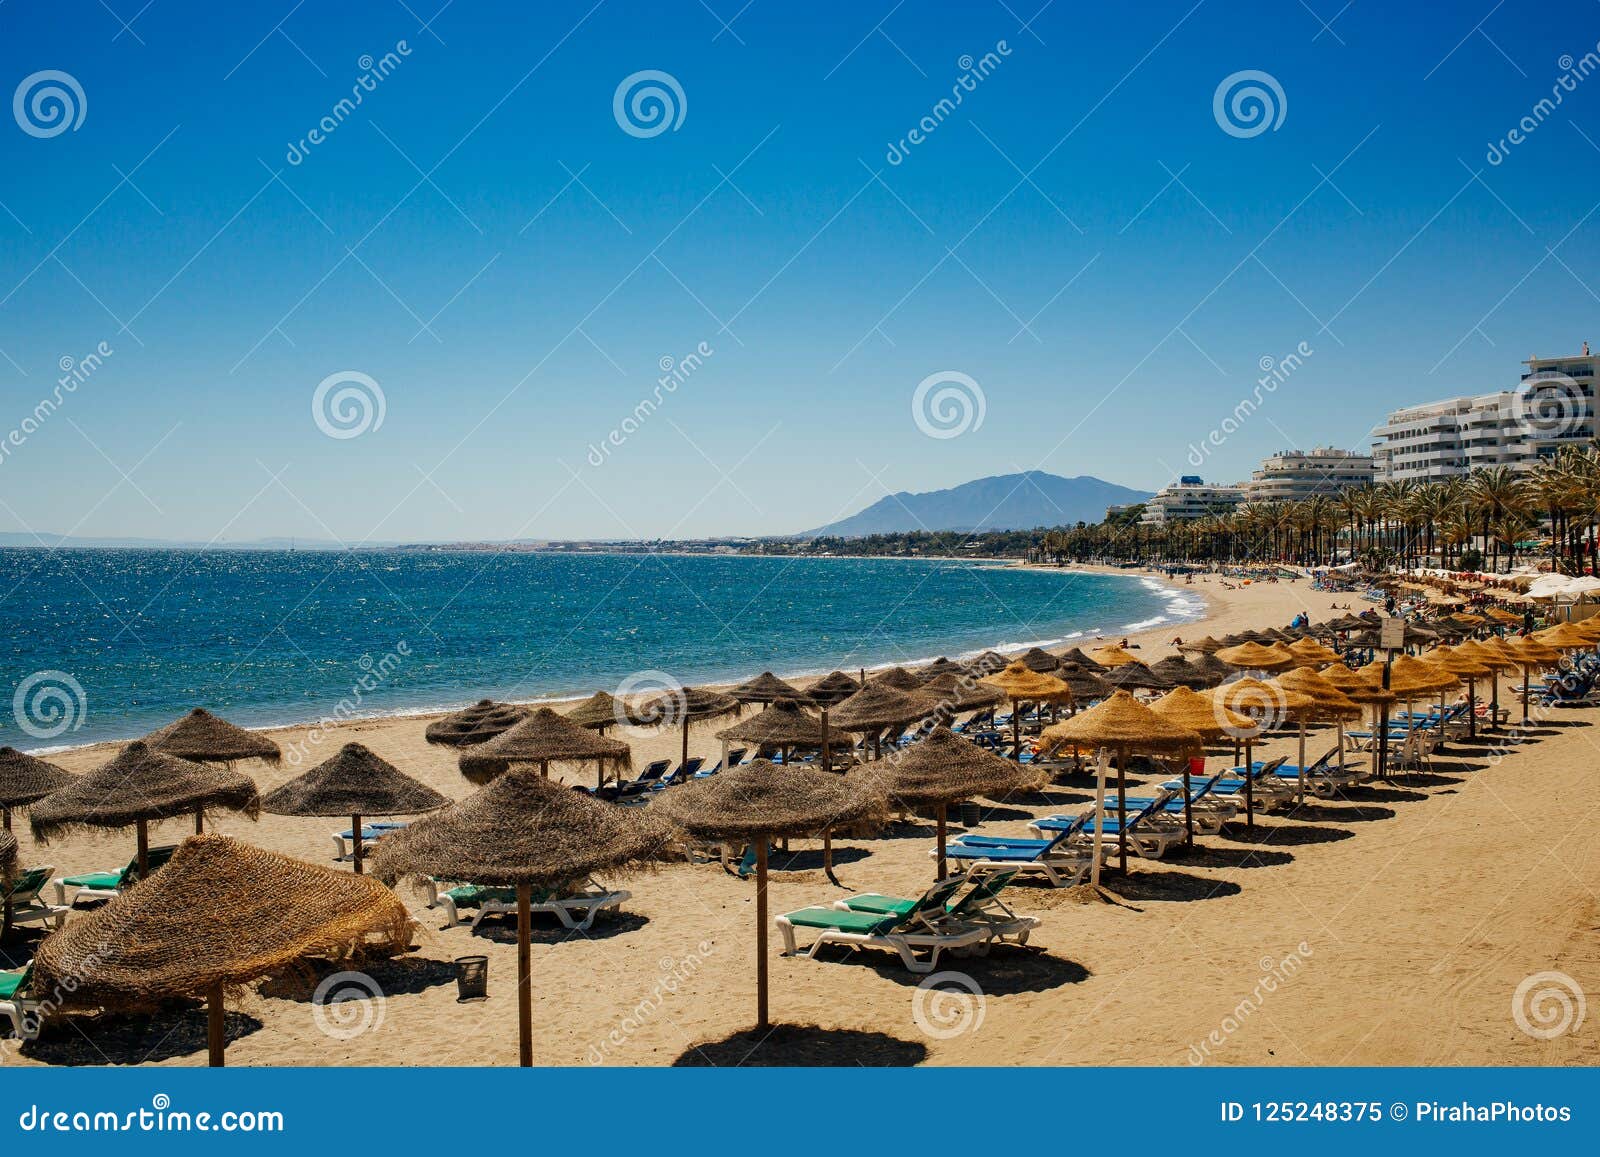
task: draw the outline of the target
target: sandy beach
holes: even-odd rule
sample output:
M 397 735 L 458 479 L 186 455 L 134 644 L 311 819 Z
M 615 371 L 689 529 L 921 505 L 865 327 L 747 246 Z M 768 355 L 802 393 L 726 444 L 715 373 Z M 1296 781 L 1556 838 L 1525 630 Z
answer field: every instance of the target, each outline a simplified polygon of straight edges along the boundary
M 948 1018 L 887 953 L 788 960 L 772 936 L 772 1016 L 782 1027 L 763 1039 L 744 1035 L 754 1018 L 754 885 L 711 865 L 677 864 L 619 883 L 633 898 L 586 934 L 535 924 L 535 1064 L 767 1064 L 1528 1065 L 1600 1064 L 1600 1038 L 1592 1024 L 1544 1041 L 1518 1028 L 1512 997 L 1528 976 L 1564 972 L 1591 996 L 1600 990 L 1600 847 L 1593 838 L 1600 709 L 1576 709 L 1536 728 L 1533 740 L 1499 758 L 1488 740 L 1451 744 L 1422 776 L 1359 789 L 1205 839 L 1194 853 L 1134 863 L 1131 877 L 1106 876 L 1111 904 L 1022 884 L 1006 892 L 1014 909 L 1043 920 L 1030 945 L 942 964 L 971 978 L 982 995 Z M 328 1018 L 307 999 L 320 974 L 265 985 L 230 1014 L 229 1065 L 507 1065 L 516 1063 L 515 939 L 510 922 L 441 930 L 441 915 L 407 887 L 400 892 L 421 925 L 417 952 L 371 971 L 385 997 L 364 1010 L 364 1031 L 325 1031 Z M 36 1045 L 0 1042 L 3 1063 L 205 1063 L 203 1013 L 173 1013 L 153 1020 L 55 1029 Z M 1147 663 L 1171 653 L 1170 639 L 1284 624 L 1302 609 L 1318 622 L 1354 600 L 1285 581 L 1228 589 L 1212 577 L 1188 587 L 1208 600 L 1207 619 L 1134 635 Z M 470 794 L 451 750 L 424 743 L 425 717 L 357 721 L 327 729 L 307 764 L 245 767 L 265 793 L 356 739 L 453 799 Z M 836 872 L 848 889 L 916 896 L 932 881 L 932 825 L 897 825 L 879 839 L 835 841 Z M 328 863 L 339 822 L 262 816 L 259 822 L 221 815 L 213 828 L 285 854 Z M 131 831 L 37 845 L 19 822 L 22 862 L 54 865 L 56 875 L 121 865 L 133 851 Z M 818 843 L 797 841 L 774 861 L 772 911 L 830 902 L 845 894 L 824 877 Z M 1023 800 L 985 804 L 984 833 L 1026 835 L 1029 818 L 1092 803 L 1093 778 L 1082 776 Z M 489 1000 L 458 1004 L 452 960 L 473 953 L 489 957 Z M 634 741 L 634 764 L 678 753 L 677 731 Z M 53 756 L 72 772 L 104 762 L 113 744 Z M 691 753 L 716 759 L 715 724 L 691 735 Z M 152 843 L 181 840 L 188 820 L 154 828 Z M 304 726 L 269 733 L 285 749 L 307 738 Z M 12 966 L 31 953 L 32 933 L 4 950 Z M 1312 736 L 1313 756 L 1330 746 L 1332 731 Z

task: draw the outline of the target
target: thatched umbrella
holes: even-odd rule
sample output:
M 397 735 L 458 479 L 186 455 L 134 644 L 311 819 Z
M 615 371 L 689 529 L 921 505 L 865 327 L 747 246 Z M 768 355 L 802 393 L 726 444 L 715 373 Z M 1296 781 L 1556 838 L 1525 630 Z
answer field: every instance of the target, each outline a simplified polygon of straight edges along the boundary
M 264 736 L 237 726 L 201 708 L 195 708 L 175 722 L 144 737 L 144 741 L 153 749 L 178 758 L 195 762 L 228 764 L 254 758 L 275 765 L 281 760 L 281 753 L 277 744 Z
M 415 815 L 435 810 L 451 802 L 447 797 L 410 777 L 360 743 L 346 743 L 335 755 L 262 798 L 262 809 L 268 813 L 304 817 L 350 816 L 353 838 L 353 863 L 356 874 L 363 874 L 362 816 L 380 815 Z
M 1107 644 L 1095 648 L 1090 654 L 1091 659 L 1105 669 L 1120 666 L 1137 661 L 1137 657 L 1124 647 L 1113 644 Z
M 840 703 L 860 690 L 860 685 L 855 679 L 841 671 L 836 670 L 815 682 L 805 690 L 805 696 L 816 704 L 829 706 Z
M 680 767 L 687 765 L 690 733 L 692 728 L 738 713 L 741 708 L 740 701 L 727 694 L 695 687 L 676 687 L 651 696 L 639 703 L 629 705 L 629 720 L 636 725 L 664 728 L 678 726 L 682 731 Z
M 1040 673 L 1054 673 L 1060 665 L 1062 659 L 1036 646 L 1030 649 L 1020 657 L 1020 661 L 1031 670 Z
M 1183 686 L 1195 690 L 1204 689 L 1215 685 L 1219 680 L 1211 672 L 1204 670 L 1181 655 L 1173 655 L 1162 659 L 1147 668 L 1152 674 L 1166 682 L 1167 686 Z
M 1156 673 L 1141 661 L 1136 660 L 1110 669 L 1099 678 L 1112 687 L 1130 690 L 1141 689 L 1166 691 L 1174 686 L 1174 682 Z
M 1479 679 L 1494 678 L 1495 668 L 1461 648 L 1439 646 L 1430 651 L 1422 661 L 1465 683 L 1467 690 L 1468 736 L 1476 737 L 1475 699 L 1476 684 Z
M 760 748 L 777 748 L 789 752 L 798 747 L 822 749 L 829 739 L 829 732 L 823 720 L 807 712 L 793 699 L 778 699 L 761 712 L 716 733 L 723 746 L 725 762 L 728 743 L 735 741 L 753 744 Z
M 924 695 L 913 696 L 878 683 L 870 683 L 832 709 L 829 725 L 843 731 L 873 736 L 876 754 L 881 749 L 878 745 L 881 733 L 890 728 L 902 729 L 933 711 L 934 703 L 931 697 Z
M 839 828 L 881 822 L 887 812 L 882 783 L 878 776 L 838 776 L 806 765 L 779 767 L 760 759 L 668 793 L 649 810 L 660 812 L 695 838 L 712 841 L 748 840 L 756 849 L 757 986 L 757 1030 L 768 1028 L 767 891 L 767 842 L 777 836 L 806 836 Z
M 1311 697 L 1276 684 L 1271 684 L 1246 676 L 1220 686 L 1206 693 L 1220 708 L 1249 717 L 1264 730 L 1278 721 L 1299 720 L 1302 713 L 1315 706 Z M 1244 753 L 1246 810 L 1246 827 L 1254 827 L 1252 759 L 1253 735 L 1242 736 Z M 1302 724 L 1301 762 L 1303 766 L 1303 728 Z
M 1491 704 L 1487 729 L 1497 730 L 1499 673 L 1503 671 L 1515 670 L 1520 664 L 1518 660 L 1502 651 L 1497 645 L 1492 645 L 1469 638 L 1455 649 L 1458 655 L 1463 654 L 1490 669 Z
M 1171 724 L 1194 732 L 1206 741 L 1228 737 L 1236 740 L 1244 736 L 1258 734 L 1259 728 L 1253 719 L 1231 711 L 1189 687 L 1179 686 L 1149 705 L 1151 711 Z M 1191 800 L 1192 784 L 1189 763 L 1184 763 L 1185 822 L 1187 841 L 1192 846 L 1194 836 Z
M 920 669 L 917 673 L 925 682 L 950 673 L 958 677 L 966 673 L 966 667 L 944 656 L 940 656 L 931 663 Z
M 525 706 L 497 702 L 486 698 L 472 705 L 452 713 L 430 724 L 424 731 L 427 743 L 456 747 L 466 747 L 484 743 L 507 731 L 530 714 L 532 710 Z
M 1387 675 L 1385 659 L 1375 659 L 1354 673 L 1366 681 L 1367 690 L 1354 690 L 1340 685 L 1347 696 L 1357 701 L 1372 704 L 1374 708 L 1377 739 L 1374 749 L 1373 764 L 1375 774 L 1386 777 L 1387 769 L 1390 708 L 1397 699 L 1404 699 L 1408 703 L 1417 696 L 1440 692 L 1454 686 L 1457 681 L 1441 669 L 1404 654 L 1389 657 Z M 1324 677 L 1329 677 L 1329 669 L 1323 669 Z
M 1010 660 L 996 651 L 988 650 L 965 662 L 965 669 L 970 673 L 980 678 L 1000 671 L 1009 665 Z
M 16 837 L 8 830 L 0 831 L 0 886 L 7 885 L 17 870 L 18 860 L 18 843 Z
M 913 693 L 920 690 L 924 681 L 921 677 L 901 666 L 895 666 L 874 674 L 868 682 L 874 682 L 897 690 Z
M 1339 654 L 1312 636 L 1308 635 L 1289 645 L 1288 649 L 1306 664 L 1321 664 L 1339 661 Z
M 1126 770 L 1129 757 L 1135 753 L 1169 758 L 1203 754 L 1201 737 L 1195 731 L 1173 725 L 1136 700 L 1128 691 L 1118 690 L 1102 703 L 1044 730 L 1041 739 L 1053 745 L 1067 743 L 1092 749 L 1102 747 L 1115 750 L 1117 761 L 1120 870 L 1127 871 L 1126 794 Z M 1096 829 L 1091 881 L 1098 887 L 1105 812 L 1105 761 L 1100 759 L 1097 770 Z
M 996 688 L 987 685 L 968 676 L 946 673 L 923 684 L 922 691 L 937 701 L 940 715 L 946 716 L 968 711 L 980 711 L 995 707 L 1006 700 L 1004 694 Z
M 1083 652 L 1081 648 L 1074 647 L 1062 654 L 1061 658 L 1064 663 L 1076 663 L 1081 668 L 1095 674 L 1100 674 L 1106 669 L 1105 665 L 1099 663 Z
M 138 865 L 141 881 L 148 873 L 148 823 L 193 813 L 200 828 L 207 811 L 219 808 L 241 812 L 253 819 L 259 814 L 259 796 L 255 783 L 248 777 L 229 768 L 208 766 L 156 751 L 142 740 L 128 744 L 110 761 L 31 805 L 29 819 L 35 838 L 45 841 L 79 828 L 136 828 Z
M 1020 762 L 1021 743 L 1019 706 L 1023 702 L 1039 702 L 1064 693 L 1070 694 L 1070 688 L 1063 680 L 1053 675 L 1033 671 L 1019 660 L 1014 662 L 997 674 L 986 677 L 980 681 L 1001 691 L 1011 701 L 1014 745 L 1013 759 Z
M 1101 676 L 1102 668 L 1091 668 L 1073 661 L 1065 661 L 1053 674 L 1067 684 L 1074 704 L 1091 702 L 1109 696 L 1114 689 Z
M 804 702 L 808 696 L 771 672 L 767 671 L 730 689 L 729 694 L 741 703 L 767 704 L 783 699 L 795 702 Z
M 1179 649 L 1186 652 L 1193 652 L 1205 654 L 1211 654 L 1225 646 L 1222 642 L 1208 635 L 1201 638 L 1180 644 Z
M 946 878 L 947 806 L 978 796 L 999 797 L 1014 791 L 1031 791 L 1043 787 L 1048 778 L 1041 768 L 1017 764 L 982 749 L 939 724 L 923 738 L 873 765 L 873 774 L 878 776 L 892 806 L 937 808 L 937 879 Z
M 1237 645 L 1226 647 L 1215 652 L 1215 659 L 1239 670 L 1249 670 L 1271 672 L 1282 670 L 1296 664 L 1294 658 L 1270 647 L 1255 642 L 1247 641 Z
M 1274 682 L 1295 692 L 1309 696 L 1317 702 L 1315 708 L 1307 709 L 1299 719 L 1301 740 L 1299 758 L 1299 794 L 1303 800 L 1305 785 L 1304 721 L 1310 719 L 1335 723 L 1337 727 L 1337 753 L 1341 771 L 1344 765 L 1345 749 L 1344 725 L 1348 721 L 1361 718 L 1362 707 L 1325 677 L 1306 666 L 1278 675 Z
M 1535 633 L 1530 637 L 1549 647 L 1564 651 L 1579 651 L 1593 648 L 1595 643 L 1588 633 L 1576 625 L 1569 622 L 1563 622 Z
M 600 690 L 565 713 L 565 718 L 581 727 L 603 733 L 610 727 L 626 722 L 626 706 L 608 691 Z
M 405 876 L 422 882 L 431 877 L 516 889 L 518 908 L 518 981 L 520 1065 L 532 1065 L 532 1012 L 530 910 L 533 888 L 557 891 L 594 873 L 640 868 L 663 854 L 675 834 L 656 806 L 644 809 L 623 808 L 568 789 L 524 767 L 510 770 L 459 803 L 417 821 L 382 842 L 372 857 L 374 874 L 389 883 Z
M 10 831 L 12 826 L 12 811 L 21 809 L 70 783 L 74 777 L 54 764 L 7 746 L 0 748 L 0 816 L 3 820 L 3 830 Z
M 1529 697 L 1531 689 L 1531 674 L 1534 667 L 1553 666 L 1560 662 L 1561 655 L 1557 650 L 1545 646 L 1530 637 L 1513 640 L 1501 640 L 1501 649 L 1510 657 L 1516 658 L 1523 671 L 1523 682 L 1519 690 L 1522 702 L 1522 723 L 1527 724 L 1529 717 Z
M 205 999 L 209 1006 L 209 1064 L 223 1066 L 225 994 L 317 955 L 340 960 L 354 948 L 372 947 L 401 952 L 410 942 L 412 921 L 402 901 L 378 882 L 281 856 L 221 835 L 197 835 L 184 840 L 162 872 L 119 895 L 98 911 L 79 916 L 41 942 L 34 963 L 34 985 L 55 995 L 65 1007 L 142 1010 L 174 998 Z
M 597 734 L 576 724 L 547 707 L 540 707 L 526 718 L 495 738 L 462 751 L 457 763 L 463 775 L 474 784 L 483 785 L 506 771 L 514 764 L 536 765 L 542 776 L 547 776 L 552 763 L 595 764 L 602 783 L 606 772 L 627 770 L 631 765 L 631 748 L 627 743 Z

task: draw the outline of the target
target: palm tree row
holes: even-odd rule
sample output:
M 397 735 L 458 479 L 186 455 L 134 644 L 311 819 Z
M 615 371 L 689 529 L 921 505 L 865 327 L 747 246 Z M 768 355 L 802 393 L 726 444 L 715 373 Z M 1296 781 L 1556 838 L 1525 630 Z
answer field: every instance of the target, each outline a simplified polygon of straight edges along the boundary
M 1530 542 L 1547 537 L 1551 568 L 1571 575 L 1600 569 L 1600 447 L 1565 447 L 1525 472 L 1498 465 L 1439 482 L 1396 481 L 1354 488 L 1297 501 L 1252 501 L 1196 519 L 1158 524 L 1139 523 L 1135 507 L 1101 523 L 1047 531 L 1039 554 L 1055 561 L 1100 559 L 1165 563 L 1226 562 L 1278 562 L 1303 566 L 1332 565 L 1355 558 L 1375 566 L 1418 566 L 1429 560 L 1450 569 L 1508 569 L 1531 551 Z

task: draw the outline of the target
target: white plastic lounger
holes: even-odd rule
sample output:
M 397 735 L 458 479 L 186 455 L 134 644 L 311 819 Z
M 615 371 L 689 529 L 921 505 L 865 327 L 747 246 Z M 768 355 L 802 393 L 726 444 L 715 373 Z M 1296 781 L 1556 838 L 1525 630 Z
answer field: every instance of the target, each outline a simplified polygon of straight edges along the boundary
M 11 906 L 11 922 L 16 925 L 28 923 L 52 924 L 56 929 L 62 926 L 69 908 L 64 902 L 53 904 L 43 899 L 41 892 L 51 881 L 52 865 L 23 871 L 16 876 L 9 891 L 3 897 Z
M 775 923 L 785 942 L 785 955 L 816 959 L 820 950 L 827 945 L 842 945 L 853 952 L 865 948 L 877 948 L 895 952 L 909 971 L 920 974 L 933 972 L 943 952 L 971 948 L 986 952 L 990 934 L 982 925 L 953 921 L 945 909 L 948 902 L 966 881 L 959 877 L 936 884 L 918 900 L 911 911 L 902 915 L 837 910 L 829 907 L 812 907 L 776 916 Z M 818 938 L 804 951 L 796 945 L 795 927 L 816 929 Z
M 442 909 L 447 919 L 446 929 L 468 923 L 474 931 L 484 918 L 491 915 L 515 914 L 518 907 L 514 888 L 487 887 L 468 884 L 442 889 L 438 881 L 430 879 L 428 907 Z M 594 886 L 592 882 L 582 893 L 553 900 L 536 891 L 529 914 L 542 913 L 554 915 L 569 930 L 589 930 L 600 911 L 616 909 L 632 895 L 627 890 L 607 891 Z M 463 918 L 461 911 L 470 908 L 478 909 L 469 921 Z

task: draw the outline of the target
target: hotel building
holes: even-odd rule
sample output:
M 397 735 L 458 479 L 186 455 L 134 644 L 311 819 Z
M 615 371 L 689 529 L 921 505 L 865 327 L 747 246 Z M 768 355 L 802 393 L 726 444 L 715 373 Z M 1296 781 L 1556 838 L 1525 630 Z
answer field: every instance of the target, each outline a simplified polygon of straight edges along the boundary
M 1374 481 L 1373 457 L 1352 451 L 1327 446 L 1304 451 L 1292 450 L 1280 451 L 1267 458 L 1243 487 L 1248 501 L 1301 501 L 1317 495 L 1331 496 L 1347 488 L 1368 485 Z
M 1157 525 L 1230 513 L 1245 499 L 1244 487 L 1209 484 L 1197 476 L 1182 476 L 1178 481 L 1163 488 L 1145 503 L 1145 509 L 1140 520 L 1142 524 Z

